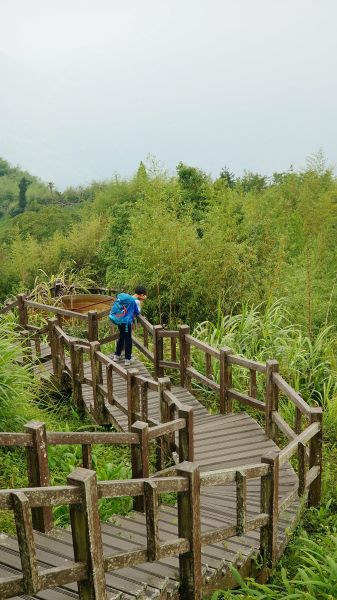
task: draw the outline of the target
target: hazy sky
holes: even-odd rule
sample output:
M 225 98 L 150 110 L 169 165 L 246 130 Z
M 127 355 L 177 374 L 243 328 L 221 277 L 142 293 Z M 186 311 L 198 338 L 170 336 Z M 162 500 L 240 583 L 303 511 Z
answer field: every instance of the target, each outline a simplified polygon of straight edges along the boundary
M 203 169 L 215 177 L 225 164 L 238 175 L 245 169 L 271 174 L 275 170 L 286 170 L 291 163 L 298 167 L 305 164 L 306 157 L 322 148 L 330 163 L 337 164 L 337 0 L 81 0 L 0 0 L 0 156 L 59 186 L 74 185 L 111 177 L 115 172 L 128 177 L 148 154 L 154 155 L 172 171 L 180 160 Z

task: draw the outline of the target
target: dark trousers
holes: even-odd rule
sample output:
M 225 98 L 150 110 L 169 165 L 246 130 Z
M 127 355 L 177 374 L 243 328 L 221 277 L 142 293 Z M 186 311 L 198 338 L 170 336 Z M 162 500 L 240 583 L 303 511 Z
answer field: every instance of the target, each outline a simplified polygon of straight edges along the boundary
M 128 324 L 126 332 L 126 324 L 118 325 L 119 333 L 119 338 L 117 341 L 115 355 L 120 356 L 124 347 L 125 347 L 125 359 L 130 361 L 132 353 L 132 324 Z

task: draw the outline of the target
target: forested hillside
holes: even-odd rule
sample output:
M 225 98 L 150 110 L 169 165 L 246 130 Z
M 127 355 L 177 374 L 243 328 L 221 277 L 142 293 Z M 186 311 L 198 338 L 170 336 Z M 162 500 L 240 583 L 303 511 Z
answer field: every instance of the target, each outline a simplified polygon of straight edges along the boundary
M 337 196 L 337 181 L 320 155 L 310 160 L 306 169 L 299 172 L 276 173 L 270 178 L 248 172 L 237 179 L 225 168 L 215 180 L 199 169 L 179 163 L 174 176 L 169 175 L 155 163 L 145 166 L 141 164 L 135 176 L 128 180 L 118 178 L 86 188 L 67 190 L 62 194 L 26 174 L 26 179 L 32 181 L 27 190 L 27 204 L 19 214 L 10 216 L 19 197 L 18 183 L 23 173 L 4 161 L 0 178 L 0 196 L 3 215 L 0 221 L 1 258 L 0 273 L 0 294 L 2 299 L 33 286 L 35 278 L 40 269 L 49 276 L 67 267 L 78 270 L 88 265 L 94 280 L 113 286 L 128 287 L 140 281 L 148 285 L 150 299 L 148 309 L 153 317 L 162 322 L 186 320 L 193 324 L 204 319 L 215 319 L 218 306 L 224 313 L 239 309 L 240 305 L 266 303 L 282 298 L 293 322 L 299 323 L 306 334 L 311 335 L 324 325 L 336 322 L 337 312 L 336 250 Z

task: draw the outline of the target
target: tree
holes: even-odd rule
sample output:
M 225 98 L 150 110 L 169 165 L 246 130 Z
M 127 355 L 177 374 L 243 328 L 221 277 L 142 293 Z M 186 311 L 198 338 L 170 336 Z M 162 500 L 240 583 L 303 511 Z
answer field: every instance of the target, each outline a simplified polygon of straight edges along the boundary
M 26 205 L 27 200 L 26 199 L 26 192 L 30 182 L 24 177 L 22 177 L 18 185 L 19 187 L 19 208 L 21 212 L 24 212 Z
M 262 190 L 266 189 L 267 185 L 267 177 L 250 171 L 245 171 L 243 176 L 237 181 L 239 181 L 244 192 L 247 193 L 251 191 L 261 192 Z
M 233 189 L 235 187 L 236 179 L 234 173 L 230 172 L 227 166 L 226 166 L 221 170 L 219 178 L 226 181 L 227 184 L 229 188 Z
M 208 204 L 209 178 L 203 171 L 195 167 L 192 167 L 180 162 L 177 167 L 178 181 L 181 191 L 181 204 L 183 209 L 187 209 L 190 208 L 192 219 L 196 222 L 201 221 L 204 217 L 205 210 Z

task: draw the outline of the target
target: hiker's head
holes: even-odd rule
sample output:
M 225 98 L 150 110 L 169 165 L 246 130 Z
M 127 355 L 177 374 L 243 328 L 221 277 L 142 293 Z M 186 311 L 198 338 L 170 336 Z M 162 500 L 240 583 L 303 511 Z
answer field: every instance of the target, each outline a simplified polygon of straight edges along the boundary
M 146 299 L 147 295 L 147 291 L 145 287 L 140 285 L 135 287 L 135 296 L 141 301 Z

